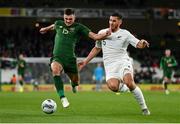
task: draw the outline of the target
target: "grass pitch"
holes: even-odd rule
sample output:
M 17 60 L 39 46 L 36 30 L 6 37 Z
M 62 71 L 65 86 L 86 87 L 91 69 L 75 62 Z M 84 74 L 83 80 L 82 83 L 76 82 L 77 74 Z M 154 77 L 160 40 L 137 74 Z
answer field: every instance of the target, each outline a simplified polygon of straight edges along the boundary
M 152 114 L 149 116 L 143 116 L 139 106 L 133 97 L 132 93 L 126 93 L 118 95 L 109 91 L 110 92 L 95 92 L 78 92 L 76 95 L 70 92 L 66 92 L 66 96 L 68 97 L 70 103 L 70 107 L 66 109 L 62 108 L 62 106 L 56 92 L 26 92 L 22 93 L 10 92 L 0 92 L 0 123 L 151 123 L 180 123 L 180 92 L 172 92 L 168 95 L 166 95 L 162 92 L 156 92 L 144 91 L 144 95 L 146 99 L 147 103 Z M 41 106 L 42 101 L 48 98 L 50 98 L 55 100 L 57 104 L 57 111 L 50 115 L 43 113 L 40 106 Z

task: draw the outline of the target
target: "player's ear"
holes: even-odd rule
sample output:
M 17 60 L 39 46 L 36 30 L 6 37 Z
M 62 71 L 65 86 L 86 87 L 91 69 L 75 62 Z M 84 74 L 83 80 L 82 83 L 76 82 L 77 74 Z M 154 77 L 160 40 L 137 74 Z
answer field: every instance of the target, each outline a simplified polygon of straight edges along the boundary
M 120 18 L 119 22 L 119 25 L 122 25 L 122 20 Z
M 76 20 L 76 16 L 74 14 L 73 17 L 74 15 L 74 20 Z

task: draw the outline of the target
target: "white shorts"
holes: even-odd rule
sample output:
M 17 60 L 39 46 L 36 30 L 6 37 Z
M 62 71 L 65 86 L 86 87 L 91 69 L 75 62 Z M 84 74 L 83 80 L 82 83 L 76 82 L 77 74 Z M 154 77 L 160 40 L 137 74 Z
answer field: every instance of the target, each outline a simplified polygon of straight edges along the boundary
M 115 78 L 121 80 L 123 80 L 124 75 L 128 73 L 131 73 L 132 77 L 133 75 L 133 69 L 131 61 L 128 59 L 122 59 L 116 62 L 110 63 L 112 64 L 105 65 L 106 77 L 106 81 L 110 79 L 111 78 Z

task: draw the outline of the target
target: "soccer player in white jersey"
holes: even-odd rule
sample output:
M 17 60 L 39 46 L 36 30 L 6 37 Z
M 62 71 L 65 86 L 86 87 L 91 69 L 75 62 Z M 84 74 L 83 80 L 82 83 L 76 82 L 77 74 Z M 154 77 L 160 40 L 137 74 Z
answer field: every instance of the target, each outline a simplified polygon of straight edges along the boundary
M 132 64 L 129 57 L 127 53 L 127 48 L 129 44 L 130 44 L 136 48 L 142 48 L 149 47 L 149 43 L 145 40 L 140 40 L 135 37 L 128 31 L 124 29 L 121 29 L 120 26 L 122 23 L 122 16 L 117 13 L 115 13 L 110 16 L 109 23 L 109 28 L 104 29 L 99 31 L 99 35 L 100 34 L 109 30 L 111 31 L 111 35 L 109 36 L 105 39 L 101 41 L 96 41 L 96 43 L 95 47 L 94 47 L 86 58 L 78 64 L 80 70 L 86 65 L 102 50 L 103 54 L 104 68 L 105 66 L 107 85 L 109 89 L 115 92 L 119 92 L 123 86 L 121 82 L 123 81 L 127 85 L 131 92 L 132 93 L 139 104 L 142 110 L 143 115 L 150 115 L 150 111 L 149 111 L 147 106 L 142 92 L 140 88 L 135 84 L 133 74 L 133 69 Z

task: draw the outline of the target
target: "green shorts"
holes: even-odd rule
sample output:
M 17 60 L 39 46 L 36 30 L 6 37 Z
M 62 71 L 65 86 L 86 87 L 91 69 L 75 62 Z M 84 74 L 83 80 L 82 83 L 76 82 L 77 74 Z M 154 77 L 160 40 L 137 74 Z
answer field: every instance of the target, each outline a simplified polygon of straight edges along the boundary
M 172 77 L 172 71 L 163 71 L 163 76 L 168 78 L 171 79 Z
M 75 57 L 67 57 L 53 56 L 52 58 L 51 56 L 50 62 L 51 64 L 54 60 L 55 61 L 59 63 L 63 66 L 63 69 L 65 73 L 76 73 L 74 74 L 78 73 L 78 71 L 76 59 Z
M 22 76 L 24 79 L 24 74 L 25 74 L 24 70 L 18 70 L 18 75 Z

